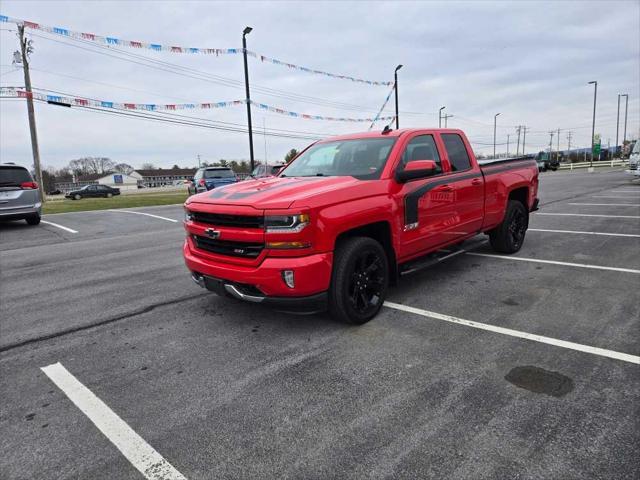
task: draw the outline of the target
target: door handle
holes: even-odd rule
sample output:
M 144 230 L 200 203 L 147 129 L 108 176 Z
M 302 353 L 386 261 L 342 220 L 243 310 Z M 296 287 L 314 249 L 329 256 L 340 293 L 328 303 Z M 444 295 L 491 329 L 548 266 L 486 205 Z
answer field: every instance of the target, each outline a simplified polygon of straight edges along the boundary
M 471 183 L 473 184 L 471 185 L 477 186 L 482 185 L 482 180 L 477 178 L 475 179 L 473 179 Z
M 448 185 L 443 185 L 441 186 L 436 188 L 435 191 L 444 192 L 450 192 L 454 190 L 454 189 L 452 186 Z

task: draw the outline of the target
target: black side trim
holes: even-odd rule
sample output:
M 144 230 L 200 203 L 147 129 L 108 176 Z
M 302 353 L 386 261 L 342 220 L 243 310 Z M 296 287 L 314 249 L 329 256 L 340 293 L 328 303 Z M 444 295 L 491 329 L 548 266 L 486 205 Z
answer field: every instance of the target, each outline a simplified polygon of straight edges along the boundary
M 420 198 L 435 187 L 446 184 L 469 179 L 481 177 L 483 176 L 481 172 L 474 172 L 462 175 L 448 174 L 436 181 L 435 181 L 421 185 L 413 191 L 407 194 L 404 199 L 405 211 L 405 225 L 412 224 L 418 222 L 418 206 Z

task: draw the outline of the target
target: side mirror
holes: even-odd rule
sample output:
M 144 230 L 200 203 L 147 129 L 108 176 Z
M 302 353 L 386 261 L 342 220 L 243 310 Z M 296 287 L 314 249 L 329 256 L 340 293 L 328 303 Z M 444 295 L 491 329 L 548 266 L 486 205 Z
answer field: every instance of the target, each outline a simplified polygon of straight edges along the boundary
M 406 164 L 403 170 L 396 172 L 396 180 L 400 183 L 404 183 L 408 181 L 421 178 L 425 178 L 435 173 L 437 169 L 437 164 L 432 160 L 415 160 Z

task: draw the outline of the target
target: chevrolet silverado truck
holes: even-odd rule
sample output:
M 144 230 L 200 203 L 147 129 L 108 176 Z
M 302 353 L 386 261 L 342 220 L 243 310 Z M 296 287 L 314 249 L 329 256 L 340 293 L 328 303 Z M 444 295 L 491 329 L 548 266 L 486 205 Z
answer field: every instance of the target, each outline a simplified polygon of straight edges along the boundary
M 386 129 L 381 132 L 371 132 L 330 138 L 311 144 L 275 177 L 244 181 L 192 196 L 186 201 L 184 226 L 186 231 L 183 253 L 186 265 L 197 284 L 214 292 L 249 302 L 276 306 L 283 311 L 320 311 L 328 308 L 333 316 L 349 323 L 362 324 L 374 317 L 383 305 L 389 285 L 397 282 L 403 272 L 410 270 L 435 251 L 460 243 L 480 233 L 488 234 L 493 250 L 504 253 L 515 253 L 522 247 L 531 211 L 537 209 L 538 169 L 534 157 L 501 160 L 479 165 L 464 132 L 454 129 Z

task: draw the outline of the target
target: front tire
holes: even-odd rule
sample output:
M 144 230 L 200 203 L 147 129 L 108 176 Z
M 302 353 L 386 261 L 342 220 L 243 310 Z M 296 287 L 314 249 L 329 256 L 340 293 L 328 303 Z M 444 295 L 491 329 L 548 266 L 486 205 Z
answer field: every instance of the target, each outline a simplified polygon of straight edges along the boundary
M 80 200 L 82 198 L 80 194 L 75 194 L 73 198 L 75 200 Z
M 363 324 L 370 320 L 377 315 L 383 304 L 386 296 L 389 279 L 389 268 L 386 254 L 382 246 L 374 239 L 367 237 L 353 237 L 347 239 L 339 244 L 336 249 L 332 279 L 329 291 L 329 310 L 332 315 L 344 322 L 354 324 Z
M 41 220 L 41 215 L 37 213 L 36 213 L 26 217 L 25 219 L 28 224 L 34 226 L 39 224 Z
M 489 233 L 491 246 L 496 252 L 512 254 L 520 250 L 524 242 L 526 231 L 528 227 L 528 213 L 525 207 L 521 202 L 513 200 L 509 200 L 503 221 L 501 224 Z

